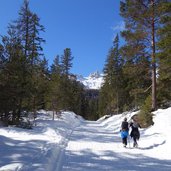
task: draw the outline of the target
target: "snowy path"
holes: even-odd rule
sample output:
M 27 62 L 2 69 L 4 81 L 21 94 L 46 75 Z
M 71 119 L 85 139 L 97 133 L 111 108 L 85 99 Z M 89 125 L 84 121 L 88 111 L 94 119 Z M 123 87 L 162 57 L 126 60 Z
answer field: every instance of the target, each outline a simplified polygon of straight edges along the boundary
M 60 164 L 58 168 L 59 171 L 149 171 L 153 170 L 158 171 L 170 171 L 171 167 L 171 160 L 167 160 L 159 159 L 159 157 L 155 158 L 150 156 L 145 153 L 149 154 L 151 152 L 148 150 L 155 150 L 155 146 L 143 147 L 139 149 L 135 149 L 129 148 L 126 149 L 122 147 L 121 140 L 117 131 L 113 132 L 108 129 L 106 129 L 101 125 L 97 122 L 90 122 L 86 121 L 74 130 L 69 139 L 68 145 L 64 151 L 62 157 Z M 162 143 L 156 145 L 156 147 L 162 145 Z
M 72 112 L 63 112 L 60 118 L 52 119 L 53 112 L 40 111 L 37 120 L 37 126 L 30 130 L 13 127 L 0 127 L 0 171 L 153 171 L 171 171 L 171 138 L 170 134 L 171 130 L 171 108 L 162 110 L 160 109 L 154 113 L 153 120 L 155 124 L 145 129 L 141 129 L 141 137 L 139 143 L 139 149 L 134 149 L 128 146 L 128 148 L 123 148 L 119 132 L 121 123 L 126 115 L 129 120 L 134 113 L 124 113 L 119 115 L 115 115 L 106 119 L 102 118 L 96 122 L 86 121 Z

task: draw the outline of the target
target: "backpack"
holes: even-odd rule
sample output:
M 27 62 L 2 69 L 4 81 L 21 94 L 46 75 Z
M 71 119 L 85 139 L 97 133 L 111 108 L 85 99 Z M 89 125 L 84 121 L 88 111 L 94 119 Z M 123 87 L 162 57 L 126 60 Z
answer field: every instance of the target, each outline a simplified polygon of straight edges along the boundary
M 127 138 L 128 136 L 128 131 L 121 131 L 121 138 Z
M 121 127 L 122 130 L 126 130 L 126 132 L 129 128 L 128 127 L 128 123 L 129 122 L 123 121 Z

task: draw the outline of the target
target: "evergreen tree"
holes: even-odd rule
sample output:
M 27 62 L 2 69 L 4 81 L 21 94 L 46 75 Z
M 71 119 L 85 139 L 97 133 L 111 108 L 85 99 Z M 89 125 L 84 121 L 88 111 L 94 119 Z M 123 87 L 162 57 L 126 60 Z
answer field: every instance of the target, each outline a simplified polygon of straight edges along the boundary
M 101 111 L 102 115 L 108 113 L 117 113 L 120 111 L 122 111 L 121 102 L 122 98 L 121 100 L 122 90 L 121 92 L 122 86 L 122 67 L 123 63 L 120 55 L 119 48 L 119 36 L 117 35 L 113 43 L 113 47 L 109 50 L 109 52 L 104 69 L 104 79 L 105 81 L 103 86 L 101 90 L 100 97 L 99 107 L 102 109 L 99 109 L 104 111 Z M 102 97 L 105 96 L 107 97 Z
M 71 74 L 70 75 L 70 70 L 72 66 L 72 62 L 73 58 L 72 55 L 71 50 L 70 48 L 66 48 L 65 50 L 64 48 L 64 53 L 61 57 L 61 68 L 62 74 L 60 82 L 61 80 L 61 86 L 62 86 L 61 90 L 62 98 L 61 100 L 63 105 L 63 109 L 66 110 L 70 110 L 71 107 L 70 102 L 71 99 L 69 98 L 73 98 L 72 97 L 71 93 L 72 95 L 71 88 L 71 82 L 70 78 Z
M 41 69 L 42 71 L 41 64 L 43 62 L 40 58 L 42 49 L 40 44 L 45 41 L 39 37 L 40 32 L 45 30 L 39 23 L 39 19 L 36 14 L 32 13 L 29 9 L 29 4 L 27 0 L 25 0 L 23 5 L 19 13 L 19 18 L 11 24 L 9 24 L 7 36 L 3 36 L 1 48 L 0 53 L 2 61 L 3 59 L 2 66 L 5 62 L 5 67 L 2 67 L 0 79 L 3 84 L 1 84 L 2 95 L 2 99 L 0 101 L 4 100 L 3 111 L 2 113 L 6 113 L 4 114 L 7 115 L 12 111 L 12 119 L 14 123 L 19 120 L 21 114 L 23 110 L 30 111 L 35 111 L 39 106 L 36 100 L 38 96 L 39 91 L 36 91 L 40 88 L 39 79 L 42 75 L 40 75 Z M 4 104 L 9 104 L 8 106 Z
M 122 56 L 124 56 L 123 75 L 124 94 L 123 97 L 124 100 L 125 110 L 136 109 L 138 109 L 144 101 L 148 95 L 149 92 L 147 91 L 151 84 L 151 74 L 149 73 L 150 63 L 149 59 L 146 53 L 142 44 L 138 41 L 137 42 L 138 36 L 136 36 L 136 39 L 132 37 L 130 41 L 129 40 L 129 44 L 122 47 L 121 52 Z
M 171 61 L 171 23 L 170 24 L 171 18 L 171 2 L 166 2 L 168 3 L 163 3 L 162 9 L 164 14 L 161 18 L 161 23 L 162 27 L 160 28 L 158 32 L 159 38 L 158 48 L 159 52 L 158 54 L 159 60 L 159 68 L 158 72 L 159 76 L 158 81 L 159 86 L 158 91 L 159 89 L 158 96 L 158 97 L 160 101 L 160 105 L 167 105 L 167 101 L 171 101 Z
M 84 117 L 85 113 L 84 112 L 84 97 L 85 99 L 84 94 L 84 90 L 83 85 L 74 78 L 70 78 L 69 85 L 70 89 L 69 90 L 69 94 L 67 95 L 69 98 L 69 110 L 74 111 L 75 113 L 80 115 Z
M 85 107 L 84 106 L 84 92 L 83 85 L 76 81 L 76 77 L 74 75 L 70 74 L 69 73 L 70 66 L 66 71 L 68 72 L 64 72 L 64 69 L 64 68 L 68 68 L 63 66 L 66 64 L 63 62 L 63 64 L 60 60 L 59 56 L 58 54 L 55 58 L 53 63 L 51 67 L 51 77 L 49 85 L 48 102 L 48 108 L 54 111 L 54 115 L 56 113 L 57 115 L 60 111 L 61 110 L 69 110 L 81 115 L 84 116 L 85 112 L 84 111 Z M 62 59 L 64 62 L 64 58 L 62 58 Z M 67 64 L 69 63 L 67 62 L 66 62 Z
M 158 29 L 159 25 L 159 19 L 162 13 L 161 8 L 162 3 L 166 1 L 164 0 L 138 0 L 140 1 L 134 0 L 124 0 L 126 1 L 121 1 L 120 12 L 121 10 L 121 16 L 124 17 L 125 22 L 126 30 L 122 32 L 122 35 L 125 39 L 128 44 L 128 49 L 132 49 L 133 50 L 129 50 L 130 57 L 132 52 L 134 53 L 138 50 L 139 46 L 135 46 L 137 42 L 138 41 L 139 41 L 145 51 L 144 52 L 150 57 L 151 65 L 152 86 L 152 110 L 156 110 L 157 106 L 156 105 L 156 30 Z M 130 43 L 132 39 L 136 39 L 134 40 L 132 48 Z
M 3 46 L 3 49 L 2 56 L 5 57 L 5 61 L 3 62 L 3 66 L 1 69 L 1 83 L 0 100 L 2 105 L 1 107 L 2 113 L 5 113 L 5 119 L 8 119 L 8 115 L 12 112 L 12 118 L 13 122 L 15 122 L 19 120 L 21 111 L 22 100 L 23 100 L 25 95 L 26 95 L 25 89 L 22 87 L 26 88 L 27 83 L 23 79 L 23 72 L 25 72 L 24 68 L 24 64 L 25 60 L 20 41 L 16 36 L 15 31 L 14 29 L 9 27 L 8 34 L 8 36 L 4 36 L 2 40 L 3 44 L 1 47 Z
M 152 97 L 148 96 L 145 101 L 143 105 L 142 105 L 140 109 L 141 109 L 138 113 L 138 118 L 142 127 L 146 128 L 155 123 L 153 123 L 153 119 L 152 115 L 153 116 L 151 112 L 151 98 Z
M 51 73 L 49 85 L 48 91 L 47 102 L 48 102 L 47 104 L 47 108 L 49 108 L 49 109 L 54 111 L 56 114 L 61 110 L 62 110 L 61 100 L 59 99 L 62 99 L 61 92 L 62 85 L 60 84 L 62 83 L 61 80 L 61 67 L 60 62 L 58 54 L 55 58 L 51 67 L 51 72 L 49 73 Z
M 29 6 L 29 2 L 28 0 L 24 0 L 24 3 L 20 10 L 19 14 L 19 18 L 15 21 L 12 27 L 16 28 L 17 35 L 19 38 L 21 42 L 23 49 L 26 61 L 27 69 L 29 73 L 27 76 L 25 75 L 22 76 L 29 81 L 28 90 L 29 92 L 28 99 L 25 103 L 28 109 L 35 112 L 37 108 L 36 101 L 36 96 L 38 96 L 38 90 L 37 92 L 38 86 L 38 79 L 40 71 L 38 70 L 40 69 L 39 65 L 41 62 L 40 55 L 41 57 L 43 48 L 42 50 L 41 44 L 45 42 L 44 41 L 39 35 L 41 34 L 39 33 L 44 31 L 44 27 L 40 24 L 40 20 L 38 16 L 34 13 L 30 11 Z
M 71 49 L 70 48 L 66 48 L 65 50 L 64 48 L 64 54 L 62 56 L 62 62 L 61 60 L 62 66 L 62 71 L 64 75 L 69 76 L 69 72 L 72 66 L 72 62 L 73 58 L 72 56 Z
M 46 102 L 47 104 L 46 98 L 48 93 L 48 89 L 50 77 L 50 75 L 48 67 L 48 62 L 45 58 L 44 56 L 43 60 L 41 60 L 38 66 L 38 70 L 36 71 L 38 71 L 35 76 L 37 77 L 37 81 L 35 89 L 36 90 L 35 95 L 36 93 L 36 98 L 35 100 L 36 102 L 35 107 L 36 105 L 36 110 L 39 109 L 45 109 L 46 107 Z
M 1 43 L 0 46 L 0 69 L 3 69 L 5 62 L 4 49 L 3 45 Z
M 52 65 L 51 66 L 51 72 L 52 74 L 55 73 L 58 75 L 61 75 L 62 74 L 62 70 L 60 62 L 60 58 L 59 55 L 57 55 L 54 60 Z
M 40 32 L 44 32 L 44 27 L 40 24 L 40 20 L 38 16 L 29 9 L 29 2 L 28 0 L 24 0 L 24 2 L 19 12 L 19 17 L 11 26 L 15 28 L 16 28 L 17 33 L 17 37 L 19 37 L 21 41 L 23 48 L 25 56 L 32 66 L 35 63 L 41 53 L 42 50 L 41 43 L 46 42 L 40 36 L 39 38 Z

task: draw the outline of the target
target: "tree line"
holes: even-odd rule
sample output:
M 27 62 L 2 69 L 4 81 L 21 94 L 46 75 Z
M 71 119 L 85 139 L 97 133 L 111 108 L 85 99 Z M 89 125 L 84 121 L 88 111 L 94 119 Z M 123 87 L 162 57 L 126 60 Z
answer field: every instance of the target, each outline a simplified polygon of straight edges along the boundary
M 43 53 L 43 44 L 45 41 L 40 35 L 46 30 L 40 23 L 39 16 L 30 10 L 28 0 L 25 0 L 18 14 L 18 18 L 8 25 L 7 34 L 1 36 L 0 51 L 0 118 L 5 122 L 13 124 L 18 123 L 24 112 L 32 112 L 36 118 L 36 111 L 40 109 L 53 110 L 54 114 L 58 114 L 61 110 L 68 110 L 73 111 L 87 119 L 95 120 L 104 115 L 109 114 L 117 114 L 129 110 L 134 110 L 141 109 L 142 119 L 147 123 L 151 118 L 151 111 L 155 110 L 159 107 L 163 107 L 168 106 L 171 99 L 171 25 L 171 2 L 168 0 L 124 0 L 120 1 L 120 14 L 123 18 L 125 23 L 125 29 L 115 36 L 112 47 L 109 50 L 106 61 L 104 65 L 104 83 L 100 91 L 96 90 L 85 90 L 83 85 L 77 81 L 75 75 L 70 72 L 73 59 L 71 48 L 65 48 L 62 54 L 55 57 L 52 65 L 48 68 L 48 62 Z M 124 45 L 120 46 L 120 36 L 125 40 Z
M 0 116 L 1 120 L 10 124 L 15 124 L 19 123 L 20 119 L 25 113 L 32 112 L 35 118 L 36 116 L 36 110 L 42 109 L 53 110 L 55 115 L 62 110 L 70 110 L 85 117 L 86 117 L 85 112 L 88 112 L 88 102 L 87 102 L 83 85 L 78 82 L 73 74 L 70 73 L 73 58 L 72 53 L 70 48 L 65 48 L 62 55 L 57 55 L 54 60 L 50 68 L 48 66 L 48 62 L 43 53 L 43 44 L 45 41 L 40 35 L 46 30 L 40 23 L 38 15 L 32 12 L 29 7 L 29 1 L 25 0 L 18 14 L 18 18 L 8 25 L 7 34 L 1 37 L 0 50 Z
M 104 75 L 105 82 L 101 90 L 99 102 L 99 114 L 102 115 L 109 113 L 115 114 L 124 111 L 141 109 L 141 119 L 147 124 L 151 124 L 151 111 L 155 110 L 159 107 L 167 107 L 171 105 L 171 55 L 170 51 L 171 43 L 171 2 L 167 0 L 122 0 L 120 3 L 120 14 L 123 18 L 125 23 L 125 29 L 120 33 L 122 38 L 124 38 L 125 42 L 123 46 L 119 47 L 119 36 L 117 35 L 113 41 L 113 45 L 109 51 L 104 68 Z

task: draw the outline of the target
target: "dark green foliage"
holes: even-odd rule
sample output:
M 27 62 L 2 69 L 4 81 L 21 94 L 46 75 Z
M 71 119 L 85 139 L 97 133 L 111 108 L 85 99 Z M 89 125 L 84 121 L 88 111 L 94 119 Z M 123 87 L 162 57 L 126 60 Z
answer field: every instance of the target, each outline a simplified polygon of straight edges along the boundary
M 43 28 L 39 23 L 39 19 L 36 14 L 32 13 L 29 9 L 29 5 L 28 1 L 24 1 L 24 3 L 19 13 L 19 17 L 16 21 L 9 25 L 8 30 L 8 34 L 2 37 L 2 42 L 0 51 L 1 59 L 0 84 L 0 90 L 1 88 L 0 96 L 1 110 L 0 108 L 1 115 L 5 116 L 6 120 L 10 119 L 13 123 L 17 123 L 21 116 L 21 112 L 25 110 L 34 112 L 38 109 L 44 106 L 43 98 L 42 92 L 45 92 L 45 90 L 46 82 L 47 78 L 43 77 L 45 76 L 44 64 L 45 60 L 40 58 L 42 49 L 40 44 L 45 41 L 39 37 L 40 32 L 45 30 Z
M 145 101 L 145 102 L 140 109 L 140 113 L 139 111 L 138 116 L 140 123 L 140 125 L 145 128 L 155 123 L 153 123 L 153 118 L 152 118 L 153 116 L 151 112 L 151 96 L 148 96 L 146 100 Z
M 35 79 L 35 89 L 34 87 L 35 95 L 35 108 L 36 106 L 35 110 L 41 109 L 45 109 L 46 105 L 46 98 L 48 90 L 49 80 L 50 75 L 49 73 L 48 66 L 48 62 L 44 57 L 39 63 L 36 74 L 34 75 L 33 79 Z
M 60 59 L 59 55 L 57 55 L 54 60 L 52 65 L 51 66 L 51 74 L 55 74 L 59 76 L 61 75 L 62 71 L 61 64 L 60 63 Z
M 84 107 L 83 105 L 85 113 L 85 114 L 84 118 L 90 120 L 97 120 L 99 117 L 98 111 L 99 95 L 99 90 L 89 89 L 85 89 L 84 92 L 85 92 L 84 95 Z
M 170 50 L 169 36 L 170 30 L 165 28 L 168 27 L 170 19 L 168 17 L 170 12 L 169 7 L 170 2 L 166 0 L 145 0 L 141 1 L 131 0 L 121 1 L 120 11 L 121 15 L 124 19 L 125 23 L 125 30 L 121 32 L 122 37 L 124 37 L 126 42 L 124 46 L 121 49 L 121 53 L 124 58 L 125 63 L 123 69 L 125 85 L 126 85 L 125 89 L 127 93 L 126 99 L 128 99 L 129 104 L 127 104 L 131 110 L 131 108 L 136 108 L 141 106 L 141 119 L 144 123 L 146 127 L 152 124 L 152 119 L 150 114 L 152 109 L 155 110 L 157 109 L 157 103 L 156 94 L 158 94 L 158 103 L 163 104 L 163 102 L 168 102 L 169 97 L 170 93 L 170 80 L 169 82 L 170 77 L 169 72 L 170 68 L 169 59 Z M 158 65 L 158 87 L 156 90 L 156 68 Z M 156 56 L 156 47 L 158 41 L 158 46 L 159 54 L 160 55 Z M 164 24 L 164 20 L 169 21 Z M 149 92 L 150 88 L 152 91 L 152 93 Z M 150 104 L 150 97 L 152 98 Z M 158 35 L 156 34 L 158 31 Z M 149 98 L 149 94 L 151 95 Z
M 22 118 L 23 111 L 28 111 L 33 113 L 35 118 L 37 109 L 50 109 L 57 113 L 61 110 L 70 110 L 74 112 L 90 119 L 97 119 L 97 114 L 94 116 L 95 111 L 97 111 L 97 102 L 86 98 L 86 94 L 83 85 L 76 81 L 76 77 L 70 73 L 73 58 L 70 48 L 66 48 L 61 58 L 57 55 L 51 68 L 51 72 L 48 71 L 48 65 L 47 60 L 43 57 L 42 48 L 41 44 L 45 42 L 43 38 L 40 37 L 40 33 L 44 31 L 44 27 L 39 23 L 40 21 L 39 17 L 29 9 L 29 1 L 25 0 L 20 10 L 18 19 L 10 24 L 7 31 L 7 35 L 2 37 L 2 42 L 0 45 L 0 112 L 0 119 L 8 124 L 18 124 Z M 92 117 L 89 117 L 90 113 Z
M 169 102 L 171 102 L 171 22 L 170 24 L 171 18 L 171 2 L 169 2 L 163 4 L 162 9 L 165 14 L 166 15 L 163 15 L 161 19 L 162 29 L 161 27 L 158 31 L 159 39 L 158 46 L 159 54 L 158 52 L 159 63 L 158 76 L 159 74 L 158 83 L 158 93 L 159 105 L 162 106 L 168 107 Z
M 104 69 L 104 77 L 105 81 L 103 86 L 100 91 L 99 110 L 100 115 L 109 114 L 113 114 L 127 110 L 138 109 L 142 106 L 150 93 L 152 100 L 150 111 L 156 109 L 156 66 L 159 66 L 159 78 L 158 97 L 160 101 L 167 102 L 170 97 L 170 66 L 170 22 L 170 6 L 169 8 L 170 3 L 166 0 L 153 0 L 147 1 L 126 0 L 121 2 L 120 9 L 120 13 L 125 22 L 125 30 L 121 32 L 121 36 L 125 39 L 125 43 L 119 50 L 118 45 L 118 36 L 115 38 L 114 45 L 109 51 L 109 52 Z M 160 60 L 156 60 L 156 45 L 158 40 L 160 40 L 158 45 L 159 49 L 159 55 Z M 159 34 L 157 38 L 157 30 Z M 152 93 L 149 92 L 151 88 Z M 146 110 L 145 113 L 149 113 Z M 161 19 L 162 25 L 160 22 Z
M 51 72 L 49 84 L 47 99 L 47 108 L 54 111 L 59 114 L 60 110 L 67 110 L 72 111 L 76 113 L 85 117 L 85 102 L 84 89 L 83 85 L 76 81 L 76 77 L 74 75 L 70 74 L 70 69 L 72 65 L 72 61 L 73 57 L 71 57 L 71 49 L 68 48 L 64 50 L 64 53 L 61 58 L 57 55 L 51 67 Z
M 120 9 L 121 15 L 124 18 L 125 22 L 125 27 L 126 29 L 122 32 L 122 36 L 126 39 L 126 44 L 123 48 L 124 54 L 126 54 L 126 59 L 127 63 L 136 64 L 135 67 L 148 67 L 151 75 L 152 101 L 152 106 L 153 110 L 156 110 L 157 106 L 156 105 L 156 67 L 157 63 L 156 56 L 156 48 L 157 36 L 156 31 L 160 28 L 160 24 L 159 22 L 161 17 L 163 13 L 161 9 L 162 9 L 162 4 L 167 1 L 165 0 L 142 0 L 138 1 L 134 0 L 124 0 L 126 1 L 121 1 L 121 5 Z M 145 65 L 141 62 L 143 58 L 147 58 L 146 61 L 150 62 L 150 65 L 146 63 L 148 65 Z M 147 87 L 149 86 L 146 83 Z M 146 71 L 146 75 L 147 77 L 147 73 Z M 144 69 L 145 72 L 145 68 Z
M 103 117 L 101 116 L 111 113 L 111 109 L 110 111 L 108 106 L 110 105 L 108 103 L 110 99 L 108 97 L 107 85 L 103 85 L 100 91 L 99 104 L 99 117 Z
M 140 114 L 140 119 L 144 127 L 146 127 L 153 123 L 152 120 L 151 108 L 156 109 L 156 101 L 155 97 L 156 89 L 156 65 L 158 70 L 157 89 L 158 105 L 163 106 L 168 106 L 171 101 L 171 27 L 170 21 L 171 7 L 171 2 L 167 0 L 127 0 L 121 1 L 120 12 L 125 22 L 125 30 L 121 32 L 121 36 L 125 39 L 125 44 L 119 49 L 119 35 L 115 37 L 113 44 L 109 51 L 104 68 L 104 83 L 101 90 L 86 90 L 84 86 L 76 80 L 76 76 L 70 72 L 72 66 L 73 56 L 70 48 L 66 48 L 61 56 L 56 56 L 49 72 L 48 67 L 48 63 L 43 54 L 42 44 L 46 41 L 39 35 L 44 32 L 44 28 L 40 23 L 39 17 L 29 9 L 29 1 L 25 0 L 20 10 L 18 19 L 10 24 L 7 31 L 7 35 L 3 36 L 0 46 L 0 119 L 6 123 L 17 124 L 21 121 L 23 111 L 29 111 L 33 113 L 35 117 L 37 109 L 46 109 L 53 110 L 57 114 L 62 110 L 68 110 L 73 111 L 87 119 L 94 120 L 106 114 L 117 114 L 126 110 L 141 109 Z M 156 43 L 157 45 L 157 57 L 156 54 Z M 149 91 L 152 87 L 152 93 Z M 150 99 L 152 95 L 152 102 Z
M 65 50 L 64 48 L 64 54 L 62 55 L 61 64 L 62 73 L 67 76 L 69 75 L 69 72 L 72 66 L 72 62 L 73 58 L 72 56 L 71 49 L 70 48 L 66 48 Z
M 49 82 L 48 93 L 46 97 L 47 102 L 47 106 L 46 107 L 51 110 L 56 111 L 56 113 L 62 109 L 59 103 L 57 102 L 59 102 L 61 98 L 60 94 L 61 92 L 60 90 L 62 86 L 61 85 L 61 67 L 59 59 L 59 56 L 56 56 L 53 63 L 51 67 L 51 72 L 49 73 L 51 73 Z
M 40 44 L 46 41 L 39 36 L 41 32 L 44 32 L 44 27 L 40 24 L 40 20 L 38 16 L 34 13 L 30 11 L 29 6 L 29 2 L 28 0 L 24 0 L 23 6 L 21 8 L 19 12 L 19 17 L 11 26 L 15 28 L 16 28 L 17 37 L 19 37 L 21 41 L 26 59 L 27 57 L 31 65 L 31 66 L 37 62 L 38 62 L 40 55 L 42 55 L 41 52 L 43 50 Z
M 11 116 L 10 112 L 14 113 L 13 114 L 12 117 L 13 123 L 14 121 L 19 119 L 21 110 L 21 104 L 26 92 L 27 81 L 23 79 L 23 74 L 28 73 L 25 71 L 24 62 L 25 60 L 24 55 L 22 51 L 22 47 L 20 43 L 19 38 L 18 40 L 10 29 L 9 32 L 9 36 L 4 36 L 2 41 L 3 43 L 3 55 L 4 55 L 6 59 L 4 62 L 0 72 L 1 72 L 0 89 L 1 89 L 0 93 L 0 97 L 1 109 L 3 115 L 4 113 L 7 120 L 8 116 Z
M 100 116 L 111 113 L 109 114 L 115 114 L 122 111 L 123 110 L 122 105 L 123 101 L 122 97 L 123 93 L 122 89 L 123 87 L 123 72 L 122 68 L 123 64 L 123 61 L 120 54 L 119 47 L 119 36 L 117 35 L 113 43 L 113 47 L 109 50 L 109 53 L 107 57 L 106 63 L 104 67 L 104 83 L 101 89 L 100 93 L 99 106 L 99 110 Z

